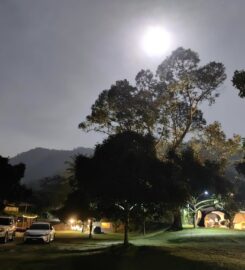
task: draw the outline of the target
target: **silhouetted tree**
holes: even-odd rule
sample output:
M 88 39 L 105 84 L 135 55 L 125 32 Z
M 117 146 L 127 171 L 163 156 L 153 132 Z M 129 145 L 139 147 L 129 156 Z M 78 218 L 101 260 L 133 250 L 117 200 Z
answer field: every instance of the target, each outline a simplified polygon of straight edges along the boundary
M 236 164 L 236 170 L 237 170 L 239 174 L 243 176 L 243 178 L 239 179 L 236 180 L 235 185 L 235 190 L 232 197 L 235 202 L 237 206 L 237 209 L 242 210 L 244 209 L 245 205 L 245 182 L 244 178 L 245 174 L 245 159 L 244 157 L 241 161 Z
M 210 194 L 215 194 L 214 198 L 206 198 L 206 204 L 203 204 L 202 207 L 209 205 L 214 205 L 218 203 L 217 198 L 221 196 L 228 196 L 233 190 L 233 186 L 231 182 L 225 177 L 220 164 L 214 161 L 208 160 L 207 159 L 203 161 L 196 156 L 191 148 L 187 148 L 182 150 L 179 154 L 172 153 L 169 158 L 171 158 L 176 165 L 180 167 L 181 173 L 181 181 L 183 181 L 182 185 L 186 186 L 187 196 L 186 204 L 189 204 L 191 210 L 193 214 L 193 224 L 195 227 L 196 215 L 198 210 L 200 210 L 197 205 L 200 201 L 200 195 L 203 195 L 204 190 L 208 190 Z M 176 225 L 180 227 L 180 223 Z
M 89 238 L 92 239 L 92 228 L 94 217 L 99 218 L 101 213 L 97 210 L 99 201 L 98 203 L 97 197 L 94 196 L 94 190 L 96 190 L 96 183 L 93 172 L 94 168 L 92 158 L 82 155 L 77 155 L 70 164 L 70 167 L 68 168 L 70 185 L 71 185 L 71 192 L 68 196 L 64 206 L 59 212 L 63 220 L 67 220 L 70 216 L 76 216 L 83 220 L 90 220 L 89 229 Z
M 69 180 L 64 177 L 57 175 L 54 176 L 45 178 L 40 181 L 40 188 L 37 190 L 33 192 L 33 201 L 39 212 L 40 211 L 50 211 L 57 210 L 62 207 L 67 198 L 68 194 L 71 192 L 71 188 L 69 182 L 67 181 Z
M 0 156 L 0 178 L 1 182 L 0 195 L 0 208 L 3 209 L 5 203 L 8 202 L 19 202 L 22 200 L 27 201 L 30 199 L 30 195 L 31 191 L 21 184 L 21 178 L 23 178 L 25 170 L 25 165 L 21 163 L 17 165 L 13 165 L 9 164 L 9 159 L 4 157 Z
M 86 131 L 92 130 L 112 134 L 128 131 L 134 131 L 141 134 L 152 134 L 156 139 L 159 148 L 167 143 L 174 149 L 178 148 L 188 133 L 202 128 L 206 122 L 200 109 L 200 105 L 206 102 L 210 105 L 214 103 L 218 94 L 216 90 L 222 84 L 226 77 L 224 65 L 220 63 L 211 62 L 203 66 L 199 66 L 200 60 L 198 54 L 188 49 L 178 48 L 168 57 L 161 63 L 157 69 L 156 76 L 149 70 L 141 70 L 136 77 L 136 86 L 132 86 L 127 80 L 118 81 L 107 90 L 104 90 L 92 106 L 91 114 L 87 116 L 86 121 L 80 123 L 79 127 Z
M 91 110 L 91 114 L 87 116 L 86 121 L 79 123 L 79 128 L 88 131 L 92 130 L 112 134 L 128 131 L 134 131 L 141 134 L 151 134 L 156 138 L 155 143 L 159 155 L 163 160 L 169 147 L 174 150 L 180 146 L 188 133 L 202 129 L 206 123 L 199 105 L 204 103 L 213 104 L 219 95 L 217 90 L 226 78 L 225 69 L 222 63 L 211 62 L 203 66 L 199 66 L 200 60 L 198 54 L 189 49 L 179 48 L 177 49 L 159 65 L 156 72 L 156 76 L 149 70 L 141 70 L 136 77 L 136 86 L 133 86 L 126 80 L 117 81 L 110 89 L 102 91 L 98 98 L 92 106 Z M 179 210 L 175 214 L 179 216 Z
M 231 138 L 227 138 L 227 137 L 221 127 L 221 124 L 216 121 L 215 122 L 205 127 L 196 138 L 191 139 L 189 143 L 188 143 L 194 151 L 195 153 L 201 161 L 209 160 L 220 164 L 224 171 L 228 165 L 230 165 L 232 161 L 232 157 L 242 152 L 241 142 L 241 138 L 239 135 L 235 135 Z
M 245 182 L 244 178 L 245 174 L 245 160 L 244 158 L 238 162 L 237 163 L 235 167 L 240 177 L 236 177 L 234 181 L 234 187 L 232 191 L 230 193 L 225 199 L 225 208 L 228 214 L 231 221 L 233 220 L 235 214 L 239 211 L 243 210 L 245 206 Z
M 77 189 L 85 194 L 90 204 L 96 205 L 98 211 L 108 214 L 107 210 L 117 207 L 120 211 L 121 219 L 124 224 L 124 243 L 128 245 L 129 218 L 133 210 L 142 206 L 148 209 L 154 209 L 149 207 L 150 203 L 158 205 L 162 203 L 175 204 L 184 203 L 185 198 L 181 200 L 185 193 L 178 190 L 180 182 L 177 170 L 172 162 L 163 162 L 157 159 L 154 141 L 153 137 L 149 135 L 143 136 L 133 132 L 126 132 L 115 135 L 112 135 L 101 144 L 96 146 L 94 157 L 90 158 L 82 156 L 78 156 L 76 160 L 75 172 L 75 179 L 77 179 Z M 176 178 L 175 182 L 172 178 Z
M 241 71 L 236 70 L 234 73 L 232 81 L 234 87 L 235 86 L 239 91 L 239 95 L 242 99 L 243 98 L 245 97 L 245 71 L 243 70 L 239 70 Z

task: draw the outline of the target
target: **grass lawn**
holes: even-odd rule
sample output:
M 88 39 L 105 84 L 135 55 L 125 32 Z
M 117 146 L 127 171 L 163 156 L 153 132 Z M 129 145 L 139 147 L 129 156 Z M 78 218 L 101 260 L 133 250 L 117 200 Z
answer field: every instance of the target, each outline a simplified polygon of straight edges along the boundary
M 5 245 L 0 245 L 0 269 L 7 270 L 29 270 L 33 269 L 38 270 L 43 269 L 48 270 L 65 269 L 102 269 L 135 270 L 139 269 L 143 270 L 156 269 L 196 269 L 200 270 L 205 269 L 245 269 L 245 232 L 221 229 L 188 229 L 178 232 L 160 232 L 143 237 L 135 235 L 131 237 L 131 244 L 127 249 L 121 246 L 122 234 L 114 234 L 96 235 L 93 240 L 88 240 L 86 235 L 76 232 L 57 232 L 56 238 L 54 242 L 50 244 L 23 244 L 20 237 L 13 243 L 9 243 Z

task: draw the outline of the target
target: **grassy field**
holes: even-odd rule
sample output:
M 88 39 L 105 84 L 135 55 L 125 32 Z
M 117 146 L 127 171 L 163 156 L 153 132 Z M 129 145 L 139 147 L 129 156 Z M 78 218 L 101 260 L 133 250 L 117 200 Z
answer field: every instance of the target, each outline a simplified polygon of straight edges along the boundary
M 143 270 L 156 269 L 186 269 L 190 270 L 195 269 L 201 270 L 206 269 L 245 269 L 245 232 L 221 229 L 188 229 L 178 232 L 158 232 L 144 237 L 135 235 L 131 236 L 131 245 L 125 249 L 121 244 L 122 240 L 122 235 L 118 234 L 95 235 L 93 240 L 88 240 L 85 234 L 74 232 L 57 232 L 56 238 L 54 242 L 50 244 L 23 244 L 21 234 L 17 238 L 15 242 L 4 245 L 0 245 L 0 269 L 7 270 L 29 270 L 33 269 L 37 270 L 76 269 L 102 269 L 135 270 L 139 269 Z

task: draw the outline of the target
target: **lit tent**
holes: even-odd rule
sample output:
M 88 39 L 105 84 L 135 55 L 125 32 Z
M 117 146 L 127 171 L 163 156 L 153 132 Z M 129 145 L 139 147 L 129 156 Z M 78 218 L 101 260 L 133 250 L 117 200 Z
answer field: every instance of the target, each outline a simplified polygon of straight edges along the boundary
M 239 213 L 235 214 L 233 221 L 234 229 L 243 230 L 245 230 L 245 211 L 240 211 Z

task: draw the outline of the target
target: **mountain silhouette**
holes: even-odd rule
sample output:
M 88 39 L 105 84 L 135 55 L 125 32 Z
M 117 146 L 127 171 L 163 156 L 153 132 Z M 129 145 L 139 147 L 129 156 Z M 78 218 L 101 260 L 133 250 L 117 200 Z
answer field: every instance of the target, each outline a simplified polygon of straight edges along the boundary
M 34 188 L 38 188 L 41 179 L 47 177 L 51 177 L 58 174 L 60 175 L 64 174 L 69 165 L 67 162 L 72 161 L 72 157 L 74 157 L 79 154 L 83 154 L 84 155 L 89 156 L 93 155 L 93 149 L 80 147 L 72 150 L 59 150 L 42 148 L 38 147 L 39 148 L 32 149 L 26 152 L 23 152 L 10 159 L 10 164 L 15 165 L 15 164 L 24 163 L 26 166 L 25 175 L 23 179 L 22 178 L 22 183 L 29 187 Z

